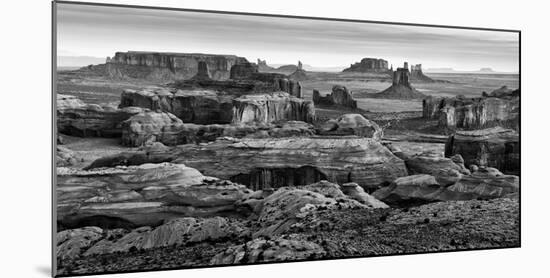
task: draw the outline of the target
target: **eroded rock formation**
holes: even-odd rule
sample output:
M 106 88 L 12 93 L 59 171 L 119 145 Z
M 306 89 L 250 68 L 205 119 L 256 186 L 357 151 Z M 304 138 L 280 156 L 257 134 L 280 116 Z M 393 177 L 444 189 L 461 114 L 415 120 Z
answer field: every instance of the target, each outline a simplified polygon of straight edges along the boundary
M 285 120 L 288 121 L 297 121 L 312 122 L 315 118 L 315 110 L 313 104 L 309 101 L 304 100 L 300 98 L 293 97 L 286 93 L 282 92 L 258 95 L 246 95 L 233 100 L 233 114 L 232 123 L 243 123 L 260 122 L 267 123 Z
M 364 58 L 360 61 L 350 65 L 350 67 L 343 70 L 343 72 L 378 72 L 385 73 L 389 71 L 388 64 L 386 60 L 374 58 Z
M 411 81 L 420 82 L 432 83 L 437 81 L 425 75 L 422 70 L 422 66 L 421 64 L 417 64 L 415 65 L 411 65 L 411 73 L 410 75 Z
M 407 172 L 403 161 L 395 156 L 387 149 L 374 139 L 364 138 L 296 138 L 262 139 L 219 140 L 204 146 L 185 145 L 177 147 L 183 153 L 175 161 L 196 168 L 204 174 L 234 181 L 245 184 L 254 189 L 273 188 L 293 185 L 308 184 L 324 179 L 338 183 L 355 182 L 367 189 L 375 188 L 392 181 L 397 177 L 405 176 Z
M 197 170 L 181 164 L 158 163 L 160 164 L 142 164 L 138 166 L 127 166 L 86 170 L 73 170 L 66 168 L 58 168 L 57 185 L 57 222 L 65 227 L 98 226 L 104 228 L 131 228 L 140 226 L 161 224 L 165 220 L 177 217 L 194 216 L 208 216 L 217 215 L 224 212 L 234 213 L 233 207 L 234 203 L 250 192 L 245 186 L 204 176 Z
M 445 155 L 448 156 L 459 154 L 464 158 L 464 162 L 467 167 L 472 165 L 481 166 L 494 167 L 506 173 L 515 174 L 519 174 L 520 170 L 520 151 L 519 134 L 513 130 L 497 127 L 482 130 L 468 131 L 458 131 L 449 137 L 445 147 Z
M 195 54 L 187 53 L 169 53 L 149 52 L 129 51 L 127 52 L 117 52 L 106 65 L 109 76 L 117 78 L 128 78 L 172 80 L 189 79 L 196 75 L 198 71 L 198 66 L 200 62 L 204 62 L 207 66 L 210 77 L 216 80 L 224 80 L 229 78 L 231 67 L 236 64 L 248 62 L 245 58 L 232 55 Z
M 423 98 L 426 96 L 420 92 L 413 87 L 410 83 L 411 75 L 408 68 L 408 64 L 405 62 L 404 68 L 398 68 L 393 72 L 392 81 L 392 85 L 386 89 L 381 92 L 369 95 L 369 97 L 391 99 L 418 99 Z
M 383 135 L 383 130 L 376 123 L 365 118 L 360 114 L 345 114 L 336 119 L 331 119 L 324 123 L 320 130 L 320 134 L 325 135 L 355 135 L 363 137 L 372 138 L 376 140 L 380 140 Z
M 86 104 L 76 98 L 77 97 L 57 94 L 57 131 L 63 134 L 82 137 L 120 137 L 122 132 L 120 123 L 139 113 L 144 110 L 137 107 L 130 107 L 121 109 L 117 109 L 109 106 L 102 106 L 95 104 Z
M 338 85 L 333 86 L 332 91 L 330 95 L 322 96 L 320 95 L 319 91 L 315 90 L 313 92 L 313 101 L 315 105 L 337 105 L 355 109 L 357 108 L 357 101 L 353 99 L 352 92 L 348 91 L 346 87 Z
M 430 119 L 439 119 L 439 126 L 453 129 L 453 128 L 476 129 L 500 125 L 517 129 L 519 128 L 519 93 L 511 93 L 489 95 L 478 98 L 467 98 L 460 96 L 453 98 L 444 98 L 428 97 L 423 100 L 423 117 Z

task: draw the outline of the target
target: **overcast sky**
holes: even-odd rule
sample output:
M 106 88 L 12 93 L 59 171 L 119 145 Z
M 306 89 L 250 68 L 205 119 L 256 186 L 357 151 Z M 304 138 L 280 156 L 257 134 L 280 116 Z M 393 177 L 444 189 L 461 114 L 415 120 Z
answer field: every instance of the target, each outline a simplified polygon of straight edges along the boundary
M 62 4 L 58 4 L 57 20 L 58 36 L 57 44 L 58 56 L 83 56 L 102 57 L 113 56 L 116 51 L 163 51 L 189 53 L 235 54 L 254 62 L 257 58 L 266 59 L 269 64 L 295 64 L 297 60 L 316 67 L 348 66 L 364 57 L 384 58 L 396 66 L 406 61 L 413 64 L 421 63 L 426 68 L 450 67 L 459 70 L 477 70 L 483 67 L 490 67 L 498 71 L 515 72 L 519 70 L 518 51 L 518 33 L 391 25 L 387 24 L 359 23 L 267 17 L 215 14 L 206 13 Z

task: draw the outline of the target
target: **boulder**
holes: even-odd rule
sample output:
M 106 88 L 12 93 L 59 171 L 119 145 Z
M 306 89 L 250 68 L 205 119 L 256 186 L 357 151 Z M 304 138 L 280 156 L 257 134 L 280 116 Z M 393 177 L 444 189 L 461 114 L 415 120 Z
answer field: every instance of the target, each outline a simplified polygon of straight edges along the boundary
M 464 158 L 464 164 L 468 167 L 472 165 L 481 166 L 493 167 L 510 174 L 519 174 L 520 170 L 520 153 L 519 134 L 513 130 L 499 127 L 495 127 L 481 130 L 467 131 L 458 131 L 454 134 L 450 136 L 445 145 L 445 156 L 451 156 L 459 154 Z
M 430 175 L 413 175 L 396 179 L 390 186 L 379 189 L 373 193 L 374 197 L 390 205 L 407 206 L 439 201 L 489 199 L 506 197 L 519 193 L 519 178 L 516 176 L 504 175 L 495 169 L 487 169 L 468 175 L 463 175 L 458 178 L 456 182 L 448 186 L 442 185 L 437 182 L 436 178 Z
M 233 114 L 232 123 L 241 123 L 260 122 L 267 123 L 279 121 L 297 121 L 312 122 L 315 118 L 315 111 L 312 103 L 299 98 L 293 97 L 283 91 L 271 94 L 255 95 L 246 95 L 233 100 Z
M 255 232 L 253 236 L 272 236 L 284 233 L 291 229 L 297 223 L 308 214 L 318 210 L 333 210 L 353 208 L 367 208 L 370 206 L 364 205 L 344 194 L 338 184 L 331 183 L 327 181 L 320 181 L 320 182 L 304 186 L 279 188 L 272 194 L 266 197 L 263 201 L 259 212 L 257 221 L 261 227 L 260 231 Z
M 365 192 L 363 188 L 356 183 L 346 183 L 341 186 L 341 189 L 344 194 L 357 201 L 372 208 L 388 208 L 388 205 Z
M 383 130 L 374 122 L 365 118 L 359 114 L 345 114 L 336 119 L 332 119 L 326 122 L 321 128 L 320 133 L 324 135 L 355 135 L 363 137 L 372 138 L 376 140 L 380 140 L 383 136 Z
M 188 216 L 214 216 L 220 213 L 230 214 L 234 212 L 234 203 L 250 192 L 245 186 L 204 176 L 197 170 L 180 164 L 161 163 L 157 164 L 144 164 L 137 166 L 121 166 L 113 168 L 101 168 L 90 170 L 78 170 L 63 168 L 58 168 L 57 184 L 56 190 L 57 198 L 57 222 L 68 228 L 76 228 L 84 226 L 98 226 L 104 228 L 131 228 L 147 225 L 154 226 L 173 218 Z
M 387 60 L 374 58 L 364 58 L 360 61 L 350 65 L 350 67 L 343 70 L 343 72 L 369 72 L 386 73 L 390 71 Z
M 85 104 L 76 98 L 58 94 L 57 97 L 57 128 L 58 132 L 63 134 L 81 137 L 120 137 L 122 132 L 121 129 L 121 123 L 136 114 L 140 113 L 143 109 L 135 107 L 130 107 L 122 109 L 117 109 L 107 106 L 102 106 L 95 104 Z

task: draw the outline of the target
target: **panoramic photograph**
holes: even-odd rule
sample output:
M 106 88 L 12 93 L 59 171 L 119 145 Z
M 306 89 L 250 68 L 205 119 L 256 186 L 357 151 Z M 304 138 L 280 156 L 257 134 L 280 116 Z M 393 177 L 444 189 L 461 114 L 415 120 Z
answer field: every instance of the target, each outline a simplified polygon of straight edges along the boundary
M 520 33 L 516 31 L 335 20 L 265 15 L 54 2 L 54 162 L 54 272 L 61 276 L 300 261 L 520 247 Z

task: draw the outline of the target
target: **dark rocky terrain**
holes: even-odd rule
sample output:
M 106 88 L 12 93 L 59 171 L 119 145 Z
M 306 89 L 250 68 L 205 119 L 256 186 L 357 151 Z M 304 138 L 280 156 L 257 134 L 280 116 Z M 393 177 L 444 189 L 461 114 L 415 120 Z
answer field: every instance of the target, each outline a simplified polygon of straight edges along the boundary
M 59 74 L 57 101 L 57 211 L 57 265 L 60 275 L 302 260 L 510 247 L 519 247 L 519 96 L 519 91 L 502 88 L 475 98 L 428 97 L 413 87 L 410 81 L 422 79 L 425 84 L 443 84 L 422 74 L 420 66 L 387 70 L 387 63 L 364 60 L 342 73 L 341 82 L 353 74 L 393 75 L 393 84 L 386 90 L 374 93 L 353 92 L 345 86 L 326 80 L 319 81 L 319 73 L 305 72 L 299 64 L 284 74 L 260 60 L 255 65 L 238 56 L 226 55 L 127 52 L 117 54 L 106 63 Z M 392 112 L 366 111 L 361 101 L 410 101 L 424 99 L 421 109 Z M 303 84 L 313 80 L 332 91 L 327 95 L 304 89 Z M 82 87 L 106 98 L 104 103 L 81 92 Z

